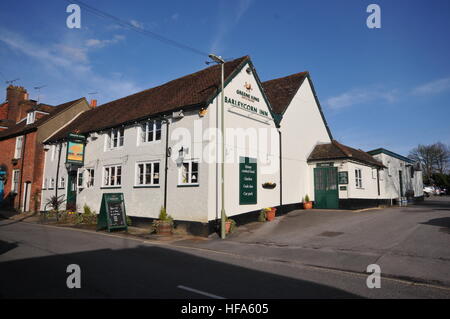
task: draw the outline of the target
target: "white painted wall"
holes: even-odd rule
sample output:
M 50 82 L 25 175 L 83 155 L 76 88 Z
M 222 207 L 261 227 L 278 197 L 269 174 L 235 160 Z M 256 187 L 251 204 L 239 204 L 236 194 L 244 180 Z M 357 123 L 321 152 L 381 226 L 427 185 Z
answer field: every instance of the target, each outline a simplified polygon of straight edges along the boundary
M 387 168 L 383 170 L 383 180 L 381 181 L 382 197 L 389 199 L 395 199 L 399 197 L 400 191 L 399 171 L 402 171 L 404 196 L 407 190 L 413 190 L 415 197 L 423 196 L 423 189 L 422 172 L 416 171 L 412 177 L 411 175 L 409 163 L 400 159 L 391 156 L 384 153 L 380 153 L 373 156 L 376 159 L 382 162 Z
M 311 200 L 314 200 L 314 178 L 313 171 L 308 168 L 307 158 L 317 144 L 326 143 L 330 143 L 331 141 L 320 113 L 319 108 L 315 100 L 309 80 L 305 79 L 286 111 L 281 122 L 283 162 L 283 204 L 301 203 L 303 197 L 308 194 Z
M 55 187 L 58 187 L 58 197 L 61 196 L 61 199 L 66 199 L 68 176 L 67 171 L 65 166 L 66 148 L 66 142 L 61 145 L 61 156 L 59 168 L 59 178 L 63 177 L 65 181 L 65 188 L 59 188 L 59 183 L 56 179 L 57 170 L 58 166 L 59 146 L 60 144 L 56 145 L 51 145 L 45 146 L 49 149 L 45 151 L 45 155 L 44 160 L 45 160 L 43 177 L 43 184 L 44 184 L 47 178 L 47 186 L 45 189 L 43 185 L 41 196 L 41 210 L 44 210 L 45 206 L 50 198 L 55 195 L 55 188 L 50 188 L 50 179 L 53 178 L 55 179 Z M 64 202 L 63 206 L 64 208 L 66 204 Z

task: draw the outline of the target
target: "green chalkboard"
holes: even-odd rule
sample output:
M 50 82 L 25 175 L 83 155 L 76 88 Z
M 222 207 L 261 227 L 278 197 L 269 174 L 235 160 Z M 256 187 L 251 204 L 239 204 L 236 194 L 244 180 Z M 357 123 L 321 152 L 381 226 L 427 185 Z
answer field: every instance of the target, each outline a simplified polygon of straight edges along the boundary
M 125 208 L 123 193 L 107 193 L 102 195 L 102 200 L 100 210 L 97 223 L 97 230 L 106 229 L 109 231 L 119 229 L 127 229 L 127 222 Z
M 341 184 L 348 184 L 348 172 L 346 171 L 342 171 L 338 173 L 338 183 Z
M 256 159 L 245 157 L 240 157 L 239 174 L 239 195 L 240 205 L 248 205 L 257 203 L 257 166 Z

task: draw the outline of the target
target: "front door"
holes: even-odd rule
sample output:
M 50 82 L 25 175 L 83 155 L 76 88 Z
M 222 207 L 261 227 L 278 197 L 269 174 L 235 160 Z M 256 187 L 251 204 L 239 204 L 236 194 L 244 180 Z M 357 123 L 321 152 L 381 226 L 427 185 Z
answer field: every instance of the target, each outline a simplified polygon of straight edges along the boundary
M 72 211 L 76 211 L 76 206 L 77 186 L 77 177 L 76 170 L 75 172 L 71 172 L 68 174 L 67 193 L 66 209 Z
M 314 207 L 322 209 L 339 209 L 339 203 L 337 169 L 336 167 L 319 167 L 314 169 L 314 176 L 315 196 L 315 200 Z
M 24 189 L 22 203 L 22 208 L 23 212 L 28 212 L 29 210 L 30 195 L 31 189 L 31 183 L 29 182 L 25 182 L 24 185 Z

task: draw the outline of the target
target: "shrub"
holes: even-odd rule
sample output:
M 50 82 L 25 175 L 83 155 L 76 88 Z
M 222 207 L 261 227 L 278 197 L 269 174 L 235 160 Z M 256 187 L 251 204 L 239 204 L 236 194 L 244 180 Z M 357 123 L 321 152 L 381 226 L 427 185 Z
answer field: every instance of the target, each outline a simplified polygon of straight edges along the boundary
M 95 211 L 90 208 L 86 203 L 83 208 L 83 214 L 81 214 L 81 222 L 85 224 L 89 224 L 92 225 L 97 223 L 97 215 Z
M 304 202 L 310 202 L 310 199 L 308 195 L 306 193 L 304 200 Z
M 127 227 L 128 226 L 132 226 L 132 221 L 130 217 L 128 216 L 126 216 Z

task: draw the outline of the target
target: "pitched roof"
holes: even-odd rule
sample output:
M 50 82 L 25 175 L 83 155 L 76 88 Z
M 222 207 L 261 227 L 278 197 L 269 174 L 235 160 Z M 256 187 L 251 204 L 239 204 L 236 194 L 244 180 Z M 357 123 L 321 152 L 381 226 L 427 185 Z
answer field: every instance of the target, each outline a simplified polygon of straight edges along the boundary
M 323 144 L 318 144 L 311 153 L 309 157 L 308 156 L 308 161 L 328 160 L 345 159 L 350 159 L 367 164 L 383 168 L 385 166 L 380 162 L 375 159 L 369 154 L 359 149 L 355 149 L 340 143 L 333 139 L 331 143 Z
M 202 70 L 171 81 L 159 86 L 142 91 L 99 106 L 82 114 L 75 120 L 50 138 L 47 142 L 54 142 L 66 138 L 70 132 L 78 132 L 79 135 L 110 128 L 133 121 L 143 119 L 146 117 L 176 110 L 184 107 L 205 105 L 219 90 L 221 81 L 221 65 L 215 65 Z M 240 67 L 250 59 L 248 55 L 225 63 L 224 68 L 225 76 L 225 81 Z
M 301 72 L 292 75 L 263 82 L 262 85 L 267 96 L 269 100 L 274 112 L 278 114 L 282 114 L 287 108 L 301 85 L 308 74 L 308 72 Z
M 50 109 L 48 105 L 45 105 L 45 108 L 49 110 L 49 114 L 37 119 L 34 123 L 27 125 L 25 120 L 19 123 L 12 125 L 7 129 L 3 131 L 0 131 L 0 140 L 20 135 L 37 129 L 41 125 L 58 114 L 67 109 L 78 102 L 84 99 L 84 97 L 78 99 L 61 104 Z M 42 106 L 44 104 L 39 104 Z

